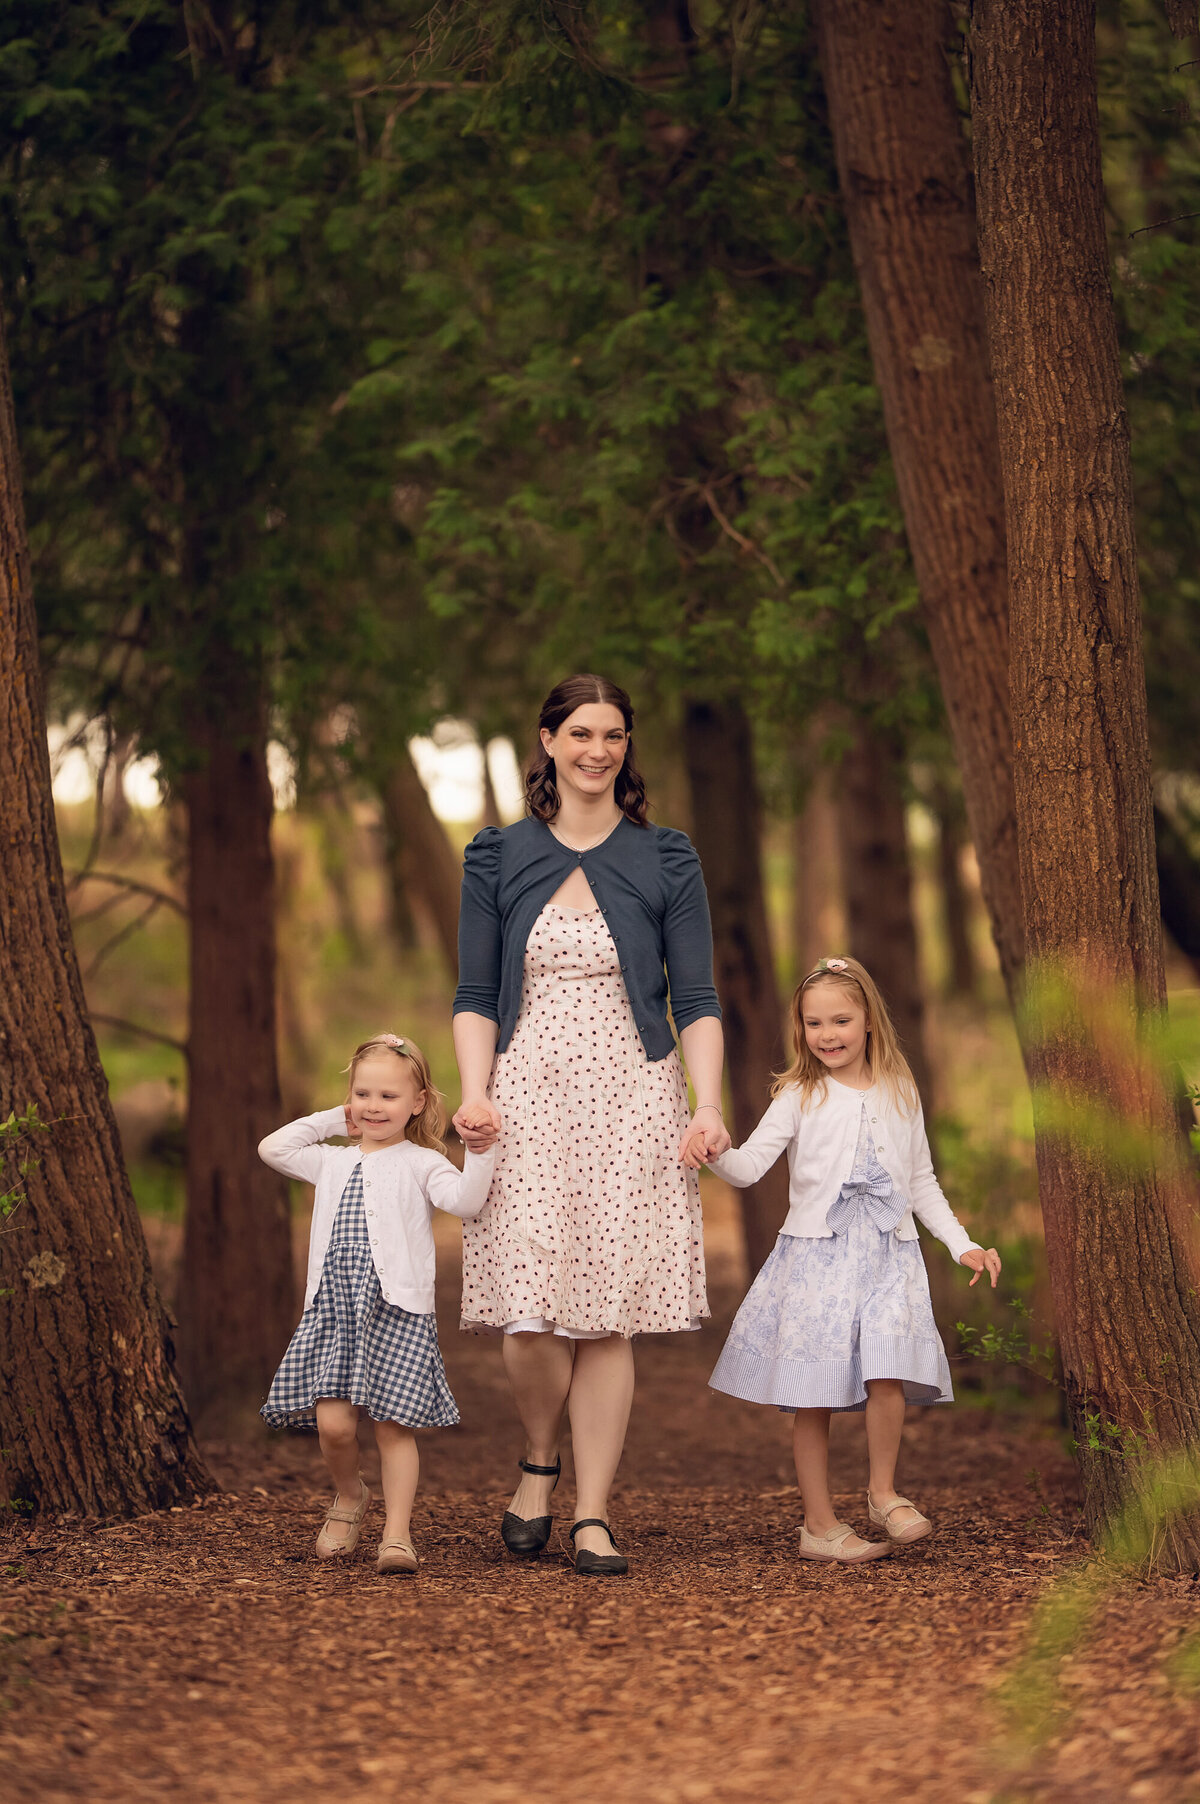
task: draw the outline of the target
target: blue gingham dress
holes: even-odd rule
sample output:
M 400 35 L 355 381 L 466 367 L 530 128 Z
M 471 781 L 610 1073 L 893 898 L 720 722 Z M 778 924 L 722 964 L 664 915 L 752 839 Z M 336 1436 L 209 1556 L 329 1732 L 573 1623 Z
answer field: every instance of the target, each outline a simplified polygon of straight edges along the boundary
M 411 1427 L 454 1426 L 460 1417 L 444 1371 L 433 1313 L 419 1315 L 388 1304 L 383 1298 L 372 1256 L 364 1208 L 362 1162 L 357 1163 L 340 1198 L 316 1296 L 293 1335 L 260 1413 L 272 1428 L 316 1429 L 315 1405 L 318 1399 L 346 1400 L 363 1408 L 372 1419 Z
M 901 1379 L 907 1402 L 929 1404 L 954 1400 L 948 1363 L 933 1314 L 924 1262 L 918 1240 L 900 1241 L 894 1234 L 908 1204 L 878 1160 L 864 1097 L 853 1170 L 826 1214 L 833 1238 L 806 1238 L 781 1234 L 736 1315 L 729 1336 L 709 1382 L 713 1389 L 790 1412 L 802 1407 L 852 1411 L 865 1408 L 867 1379 Z

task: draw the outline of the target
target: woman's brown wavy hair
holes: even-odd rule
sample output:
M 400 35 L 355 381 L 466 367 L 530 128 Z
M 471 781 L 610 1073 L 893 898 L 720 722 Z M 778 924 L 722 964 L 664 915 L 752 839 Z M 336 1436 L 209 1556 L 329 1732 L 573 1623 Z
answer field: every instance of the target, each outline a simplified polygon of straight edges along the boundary
M 614 801 L 623 814 L 638 827 L 647 825 L 647 800 L 645 783 L 636 762 L 632 737 L 634 714 L 629 694 L 607 679 L 590 673 L 574 675 L 557 684 L 544 701 L 539 715 L 537 744 L 525 774 L 525 803 L 527 813 L 548 823 L 560 812 L 561 800 L 555 778 L 555 765 L 540 742 L 543 728 L 553 734 L 579 707 L 599 703 L 615 706 L 623 717 L 627 736 L 625 759 L 614 783 Z

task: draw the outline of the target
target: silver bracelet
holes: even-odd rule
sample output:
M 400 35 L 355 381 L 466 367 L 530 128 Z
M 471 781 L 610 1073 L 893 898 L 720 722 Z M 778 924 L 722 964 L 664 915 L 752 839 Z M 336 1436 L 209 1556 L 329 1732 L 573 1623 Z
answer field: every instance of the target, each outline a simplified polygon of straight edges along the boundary
M 699 1113 L 703 1109 L 715 1109 L 719 1117 L 723 1122 L 723 1112 L 717 1105 L 709 1104 L 698 1105 L 693 1113 Z

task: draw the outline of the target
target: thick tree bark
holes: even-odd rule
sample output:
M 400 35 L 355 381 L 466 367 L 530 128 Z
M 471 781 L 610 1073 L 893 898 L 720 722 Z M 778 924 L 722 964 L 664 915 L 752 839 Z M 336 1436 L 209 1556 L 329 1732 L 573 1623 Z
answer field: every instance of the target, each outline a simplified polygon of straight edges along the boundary
M 783 1057 L 782 1012 L 772 957 L 762 872 L 760 812 L 750 724 L 739 702 L 685 701 L 683 742 L 691 792 L 695 844 L 703 866 L 713 923 L 715 981 L 722 1002 L 732 1116 L 730 1127 L 736 1145 L 748 1137 L 768 1104 L 771 1076 Z M 762 1267 L 787 1212 L 788 1177 L 786 1163 L 780 1160 L 759 1184 L 740 1192 L 748 1263 L 752 1274 Z
M 966 997 L 974 994 L 977 986 L 976 962 L 970 934 L 971 902 L 963 877 L 962 862 L 966 841 L 961 800 L 942 779 L 935 784 L 932 806 L 937 835 L 937 868 L 949 964 L 948 991 L 951 996 Z
M 925 1040 L 923 993 L 920 978 L 905 817 L 905 802 L 898 777 L 903 768 L 903 747 L 893 737 L 859 721 L 852 744 L 843 760 L 839 777 L 837 816 L 850 952 L 866 966 L 882 992 L 928 1116 L 934 1112 L 936 1101 L 932 1071 Z
M 0 1226 L 0 1499 L 21 1507 L 110 1515 L 143 1513 L 213 1488 L 191 1438 L 184 1401 L 174 1374 L 171 1338 L 121 1157 L 119 1138 L 87 1012 L 66 906 L 53 803 L 8 364 L 0 328 L 0 799 L 5 827 L 0 847 L 0 1121 L 35 1107 L 50 1131 L 36 1136 L 30 1148 L 41 1161 L 21 1179 L 11 1158 L 0 1161 L 0 1190 L 23 1190 L 24 1199 Z
M 287 1183 L 260 1162 L 256 1143 L 283 1120 L 276 1052 L 274 877 L 270 838 L 273 804 L 266 764 L 265 712 L 259 687 L 244 664 L 213 689 L 225 703 L 219 720 L 204 712 L 192 719 L 190 736 L 198 761 L 181 782 L 188 815 L 188 897 L 191 928 L 187 1204 L 179 1307 L 182 1364 L 195 1407 L 246 1401 L 263 1395 L 296 1322 Z
M 949 55 L 955 36 L 944 0 L 818 0 L 819 49 L 841 184 L 872 354 L 909 541 L 963 785 L 970 831 L 979 858 L 981 886 L 1009 990 L 1023 957 L 1023 930 L 1016 844 L 1007 684 L 1008 644 L 1004 503 L 977 254 L 968 156 L 950 80 Z
M 1165 1005 L 1128 441 L 1105 239 L 1096 92 L 1094 7 L 1086 0 L 975 0 L 972 38 L 973 127 L 981 251 L 1007 508 L 1017 831 L 1028 950 L 1033 973 L 1066 985 L 1066 1002 L 1033 983 L 1025 1016 L 1026 1052 L 1034 1080 L 1039 1180 L 1068 1404 L 1082 1458 L 1088 1523 L 1099 1533 L 1140 1493 L 1154 1457 L 1195 1443 L 1200 1424 L 1200 1289 L 1184 1235 L 1183 1178 L 1175 1167 L 1171 1100 L 1138 1050 L 1139 1024 Z M 1183 1570 L 1200 1564 L 1200 1514 L 1193 1509 L 1158 1523 L 1159 1565 Z M 1104 1149 L 1102 1130 L 1115 1119 L 1155 1149 L 1140 1158 Z M 1054 1108 L 1075 1096 L 1093 1113 L 1087 1122 L 1056 1120 Z M 1121 1009 L 1117 1048 L 1106 1050 L 1095 1023 Z
M 399 752 L 380 787 L 388 845 L 388 856 L 399 925 L 405 909 L 426 919 L 455 980 L 458 972 L 457 933 L 461 867 L 406 747 Z

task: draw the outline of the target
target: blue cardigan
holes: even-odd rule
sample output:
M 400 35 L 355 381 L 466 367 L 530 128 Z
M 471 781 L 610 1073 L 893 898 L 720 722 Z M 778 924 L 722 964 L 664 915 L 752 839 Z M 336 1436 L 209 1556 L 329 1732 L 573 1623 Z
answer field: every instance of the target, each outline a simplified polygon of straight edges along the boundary
M 711 923 L 699 859 L 686 834 L 657 826 L 640 827 L 624 817 L 604 842 L 582 853 L 564 846 L 542 821 L 529 817 L 505 828 L 484 828 L 466 848 L 459 925 L 460 976 L 453 1013 L 471 1012 L 498 1022 L 498 1052 L 509 1044 L 521 1005 L 526 942 L 540 912 L 575 867 L 583 869 L 616 946 L 635 1020 L 650 1061 L 661 1060 L 675 1046 L 667 1016 L 669 980 L 670 1009 L 678 1031 L 705 1015 L 720 1019 L 721 1011 L 713 983 Z

